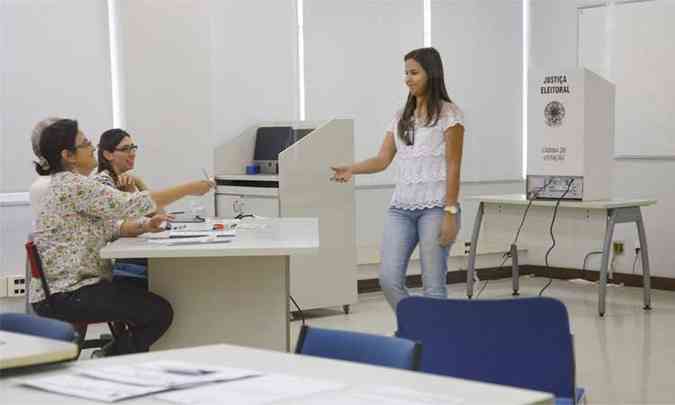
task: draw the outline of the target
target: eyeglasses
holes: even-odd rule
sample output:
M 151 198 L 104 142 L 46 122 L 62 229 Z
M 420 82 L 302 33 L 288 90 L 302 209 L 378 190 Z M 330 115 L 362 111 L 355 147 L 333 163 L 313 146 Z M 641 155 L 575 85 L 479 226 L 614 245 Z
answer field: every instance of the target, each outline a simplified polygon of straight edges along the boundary
M 116 148 L 115 151 L 126 153 L 134 152 L 138 150 L 139 146 L 134 144 L 130 144 L 119 148 Z
M 73 146 L 75 150 L 82 148 L 86 148 L 90 147 L 93 149 L 91 150 L 96 150 L 96 147 L 87 139 L 85 139 L 81 144 Z

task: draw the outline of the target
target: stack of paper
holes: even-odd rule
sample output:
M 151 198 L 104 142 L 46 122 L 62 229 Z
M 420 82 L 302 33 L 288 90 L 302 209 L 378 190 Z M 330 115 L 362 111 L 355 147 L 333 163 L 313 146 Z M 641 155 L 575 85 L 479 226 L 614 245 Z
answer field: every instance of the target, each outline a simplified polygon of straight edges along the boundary
M 149 243 L 164 245 L 193 244 L 216 243 L 226 243 L 231 242 L 234 237 L 236 237 L 236 231 L 232 230 L 191 231 L 179 231 L 172 230 L 161 232 L 141 235 L 143 238 L 147 239 Z
M 73 370 L 73 374 L 65 374 L 21 380 L 22 384 L 36 388 L 67 395 L 110 402 L 158 392 L 195 386 L 215 382 L 229 381 L 261 375 L 260 373 L 250 370 L 224 367 L 202 366 L 180 362 L 166 361 L 160 361 L 133 365 L 112 366 L 100 368 L 83 368 Z
M 205 237 L 209 236 L 229 238 L 236 236 L 236 230 L 221 230 L 199 231 L 183 231 L 169 230 L 161 232 L 153 233 L 148 233 L 140 235 L 141 238 L 148 239 L 168 239 L 175 238 L 173 239 L 184 238 Z

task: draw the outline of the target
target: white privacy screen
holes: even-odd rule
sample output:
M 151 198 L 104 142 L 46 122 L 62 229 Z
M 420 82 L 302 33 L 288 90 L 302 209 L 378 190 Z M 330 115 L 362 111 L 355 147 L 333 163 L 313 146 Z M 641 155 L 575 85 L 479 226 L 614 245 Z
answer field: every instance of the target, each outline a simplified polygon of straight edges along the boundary
M 652 157 L 675 156 L 675 81 L 673 74 L 675 67 L 675 1 L 662 0 L 635 3 L 617 4 L 612 7 L 600 7 L 579 10 L 579 64 L 598 73 L 616 84 L 615 155 L 620 156 Z

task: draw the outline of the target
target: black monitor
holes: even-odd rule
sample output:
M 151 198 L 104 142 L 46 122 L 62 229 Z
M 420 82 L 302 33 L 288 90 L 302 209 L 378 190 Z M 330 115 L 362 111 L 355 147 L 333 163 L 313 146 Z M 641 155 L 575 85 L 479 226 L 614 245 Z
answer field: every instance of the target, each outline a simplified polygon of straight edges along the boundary
M 254 156 L 254 161 L 276 161 L 280 152 L 281 152 L 291 145 L 292 145 L 295 140 L 294 132 L 292 127 L 261 127 L 257 129 Z
M 298 141 L 300 140 L 313 131 L 315 130 L 312 128 L 299 128 L 301 129 L 296 129 L 294 130 L 295 134 L 295 140 Z
M 258 165 L 260 173 L 269 174 L 278 174 L 278 157 L 280 153 L 295 142 L 295 135 L 292 127 L 259 127 L 256 133 L 256 140 L 253 161 Z

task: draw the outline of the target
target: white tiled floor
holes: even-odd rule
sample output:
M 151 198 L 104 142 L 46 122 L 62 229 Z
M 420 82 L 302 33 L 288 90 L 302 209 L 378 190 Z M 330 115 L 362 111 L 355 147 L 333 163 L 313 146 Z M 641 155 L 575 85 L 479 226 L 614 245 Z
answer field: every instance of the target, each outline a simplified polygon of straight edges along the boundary
M 652 311 L 646 313 L 642 308 L 642 290 L 638 288 L 621 287 L 608 289 L 607 310 L 604 319 L 597 316 L 597 287 L 593 285 L 580 285 L 555 279 L 545 295 L 563 300 L 570 314 L 575 341 L 578 385 L 587 388 L 587 404 L 675 404 L 675 292 L 652 290 Z M 306 315 L 309 325 L 390 335 L 396 330 L 395 316 L 380 293 L 360 295 L 358 303 L 352 306 L 350 314 L 345 315 L 340 308 L 309 311 Z M 511 297 L 511 280 L 491 281 L 480 298 L 496 298 Z M 535 296 L 548 279 L 521 277 L 520 287 L 522 296 Z M 449 297 L 454 298 L 465 298 L 465 284 L 449 285 Z M 293 321 L 291 331 L 293 348 L 300 326 L 300 321 Z

